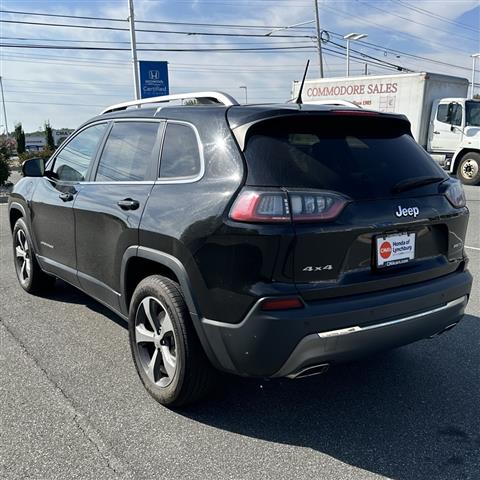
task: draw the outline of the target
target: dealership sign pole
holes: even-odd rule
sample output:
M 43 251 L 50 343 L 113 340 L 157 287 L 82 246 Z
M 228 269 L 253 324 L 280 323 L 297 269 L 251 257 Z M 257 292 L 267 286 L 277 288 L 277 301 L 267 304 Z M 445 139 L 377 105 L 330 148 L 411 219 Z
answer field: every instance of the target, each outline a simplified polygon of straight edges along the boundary
M 129 21 L 131 42 L 131 46 L 133 69 L 134 91 L 136 101 L 140 98 L 139 80 L 138 69 L 136 42 L 135 28 L 134 9 L 133 0 L 128 0 L 129 10 Z

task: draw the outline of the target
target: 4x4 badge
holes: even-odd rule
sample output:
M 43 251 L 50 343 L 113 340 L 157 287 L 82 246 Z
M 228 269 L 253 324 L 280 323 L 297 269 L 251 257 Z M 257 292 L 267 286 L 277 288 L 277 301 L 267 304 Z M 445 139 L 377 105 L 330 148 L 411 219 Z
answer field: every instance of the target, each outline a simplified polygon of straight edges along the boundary
M 400 217 L 413 216 L 414 218 L 418 216 L 419 212 L 419 208 L 417 207 L 402 208 L 399 204 L 398 209 L 395 213 L 396 216 L 400 218 Z

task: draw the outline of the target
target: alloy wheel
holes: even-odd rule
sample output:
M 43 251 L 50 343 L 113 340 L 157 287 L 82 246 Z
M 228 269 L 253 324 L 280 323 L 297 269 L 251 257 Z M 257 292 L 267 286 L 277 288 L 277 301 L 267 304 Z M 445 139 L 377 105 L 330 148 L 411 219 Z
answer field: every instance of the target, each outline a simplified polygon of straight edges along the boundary
M 28 284 L 30 278 L 31 272 L 32 263 L 31 256 L 31 252 L 25 232 L 20 228 L 17 232 L 15 239 L 15 257 L 17 265 L 17 271 L 19 279 L 22 285 Z
M 164 305 L 156 298 L 150 296 L 143 299 L 138 306 L 135 319 L 135 340 L 139 359 L 144 371 L 151 382 L 160 387 L 166 387 L 171 383 L 175 375 L 177 366 L 176 348 L 177 342 L 170 315 Z

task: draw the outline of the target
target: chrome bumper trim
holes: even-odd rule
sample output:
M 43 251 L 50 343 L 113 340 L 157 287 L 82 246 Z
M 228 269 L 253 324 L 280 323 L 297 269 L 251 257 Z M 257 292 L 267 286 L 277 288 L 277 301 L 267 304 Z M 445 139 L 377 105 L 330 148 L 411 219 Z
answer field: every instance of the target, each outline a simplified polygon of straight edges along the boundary
M 318 333 L 319 338 L 326 338 L 342 336 L 386 327 L 416 319 L 436 313 L 451 308 L 460 304 L 466 303 L 467 299 L 466 295 L 451 301 L 442 306 L 426 311 L 391 321 L 364 327 L 356 326 L 341 329 Z

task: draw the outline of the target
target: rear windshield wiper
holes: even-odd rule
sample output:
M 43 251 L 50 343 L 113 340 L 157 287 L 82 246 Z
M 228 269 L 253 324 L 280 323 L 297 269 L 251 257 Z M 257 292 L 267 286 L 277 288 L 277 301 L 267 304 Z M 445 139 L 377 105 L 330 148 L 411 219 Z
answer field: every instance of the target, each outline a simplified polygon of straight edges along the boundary
M 395 193 L 399 193 L 408 190 L 431 184 L 441 182 L 445 180 L 445 177 L 435 176 L 430 177 L 420 177 L 412 178 L 400 181 L 393 187 L 392 191 Z

